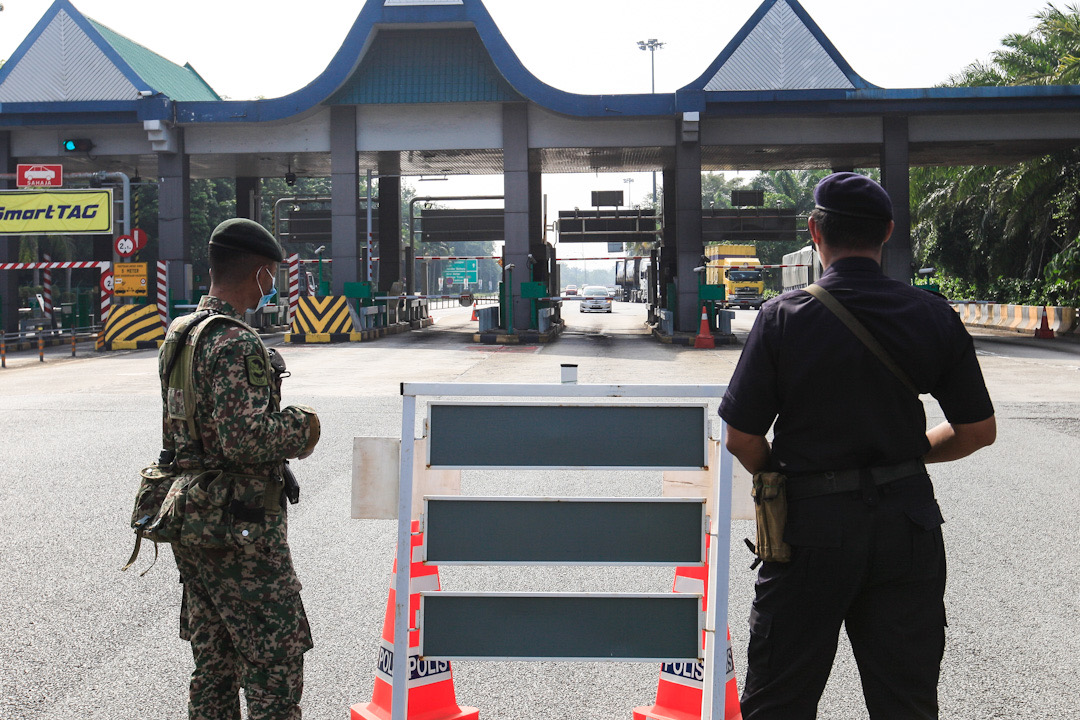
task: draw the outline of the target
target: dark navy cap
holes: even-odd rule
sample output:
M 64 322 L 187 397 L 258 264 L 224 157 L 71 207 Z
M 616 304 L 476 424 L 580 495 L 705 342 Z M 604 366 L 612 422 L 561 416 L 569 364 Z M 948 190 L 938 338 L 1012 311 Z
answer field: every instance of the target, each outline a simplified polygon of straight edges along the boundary
M 211 234 L 209 245 L 266 257 L 280 263 L 284 260 L 284 254 L 281 246 L 275 237 L 260 224 L 252 220 L 241 218 L 234 218 L 225 221 L 218 225 Z
M 819 182 L 814 191 L 815 208 L 823 211 L 849 217 L 890 221 L 893 219 L 893 208 L 891 199 L 885 190 L 875 181 L 863 175 L 849 172 L 840 172 L 827 176 Z

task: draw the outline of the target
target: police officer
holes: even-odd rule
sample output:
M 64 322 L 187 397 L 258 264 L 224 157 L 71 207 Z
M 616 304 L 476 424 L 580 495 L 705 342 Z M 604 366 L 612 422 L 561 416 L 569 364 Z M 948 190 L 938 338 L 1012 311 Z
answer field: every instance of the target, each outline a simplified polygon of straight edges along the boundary
M 285 459 L 309 456 L 319 439 L 320 427 L 316 412 L 304 406 L 280 407 L 280 383 L 269 364 L 268 353 L 258 334 L 241 322 L 246 310 L 261 308 L 273 296 L 278 265 L 283 259 L 282 247 L 259 223 L 244 219 L 226 220 L 213 231 L 209 245 L 211 287 L 193 315 L 178 318 L 170 328 L 171 339 L 194 321 L 221 315 L 200 334 L 192 334 L 181 346 L 195 342 L 188 359 L 191 388 L 183 392 L 171 372 L 166 372 L 164 352 L 159 365 L 163 379 L 164 443 L 182 473 L 205 473 L 200 497 L 219 497 L 205 506 L 226 513 L 219 523 L 206 522 L 201 528 L 207 540 L 173 542 L 174 556 L 182 578 L 181 638 L 190 641 L 195 663 L 189 691 L 189 720 L 233 720 L 240 717 L 239 688 L 243 687 L 251 720 L 299 720 L 303 685 L 303 655 L 313 643 L 287 541 L 282 474 Z M 189 493 L 184 528 L 206 519 L 192 516 L 196 495 Z M 189 421 L 183 420 L 183 402 L 192 403 Z M 215 536 L 214 527 L 227 530 L 225 538 Z
M 790 562 L 764 562 L 759 571 L 751 613 L 748 671 L 741 706 L 745 720 L 813 718 L 832 666 L 841 624 L 845 625 L 859 669 L 867 708 L 872 719 L 938 718 L 937 686 L 944 645 L 945 557 L 940 526 L 944 523 L 924 464 L 959 459 L 995 441 L 995 417 L 969 334 L 950 305 L 935 295 L 886 277 L 880 267 L 882 248 L 894 228 L 891 199 L 873 180 L 853 173 L 835 173 L 818 183 L 808 229 L 825 271 L 819 283 L 872 333 L 918 391 L 935 396 L 947 420 L 927 432 L 924 405 L 913 391 L 818 299 L 802 289 L 786 293 L 762 306 L 719 410 L 728 426 L 727 446 L 749 472 L 770 471 L 786 475 L 788 514 L 784 539 L 791 547 Z M 772 445 L 765 437 L 772 426 Z

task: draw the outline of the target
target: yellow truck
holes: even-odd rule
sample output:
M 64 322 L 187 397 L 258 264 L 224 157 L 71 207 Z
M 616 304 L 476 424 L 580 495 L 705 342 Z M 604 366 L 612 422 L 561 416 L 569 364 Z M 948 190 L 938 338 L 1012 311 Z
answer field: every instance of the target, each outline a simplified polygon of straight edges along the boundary
M 759 308 L 763 301 L 764 287 L 763 269 L 758 258 L 754 257 L 729 257 L 723 259 L 723 283 L 725 287 L 725 306 L 731 308 Z
M 706 255 L 708 262 L 706 280 L 708 284 L 723 285 L 725 289 L 724 307 L 733 308 L 759 308 L 763 300 L 764 288 L 764 277 L 760 262 L 756 255 L 756 248 L 752 245 L 729 245 L 713 244 L 706 247 Z

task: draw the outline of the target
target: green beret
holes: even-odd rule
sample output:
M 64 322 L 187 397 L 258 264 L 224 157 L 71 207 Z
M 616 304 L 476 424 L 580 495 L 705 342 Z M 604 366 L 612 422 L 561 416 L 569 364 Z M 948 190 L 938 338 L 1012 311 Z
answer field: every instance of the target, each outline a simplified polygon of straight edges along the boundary
M 280 263 L 285 259 L 282 247 L 275 237 L 259 223 L 245 218 L 233 218 L 223 222 L 216 227 L 212 233 L 208 244 L 236 251 L 249 253 L 269 258 Z

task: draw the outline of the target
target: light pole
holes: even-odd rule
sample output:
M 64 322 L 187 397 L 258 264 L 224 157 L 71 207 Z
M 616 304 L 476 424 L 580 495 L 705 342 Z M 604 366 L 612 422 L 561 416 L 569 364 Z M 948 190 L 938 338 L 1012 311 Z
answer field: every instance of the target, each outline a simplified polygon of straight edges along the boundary
M 654 38 L 642 41 L 636 41 L 640 50 L 644 51 L 648 50 L 650 52 L 651 66 L 651 92 L 655 95 L 655 51 L 663 47 L 665 43 L 661 42 Z M 654 207 L 657 201 L 656 172 L 652 171 L 652 190 Z

